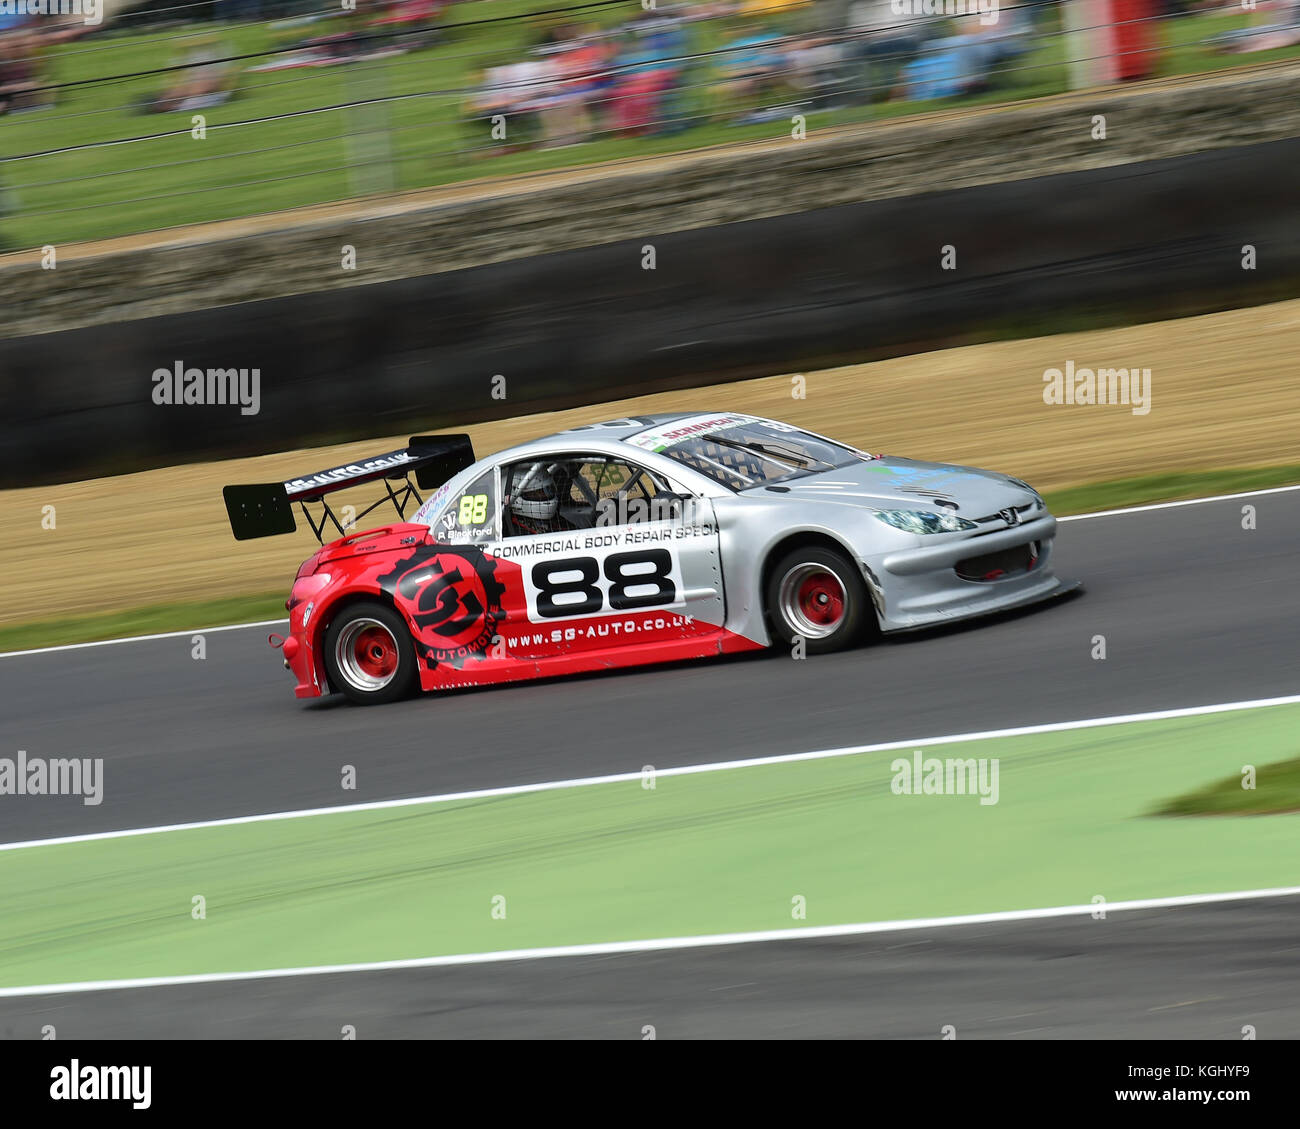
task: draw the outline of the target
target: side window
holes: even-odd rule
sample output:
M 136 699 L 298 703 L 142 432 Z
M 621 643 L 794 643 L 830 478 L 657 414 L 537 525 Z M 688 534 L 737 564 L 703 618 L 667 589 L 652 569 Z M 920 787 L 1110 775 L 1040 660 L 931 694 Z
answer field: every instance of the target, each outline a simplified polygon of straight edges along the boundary
M 493 539 L 495 534 L 497 509 L 496 472 L 494 467 L 482 475 L 450 500 L 432 527 L 436 539 L 451 543 L 481 542 Z
M 644 468 L 606 457 L 574 455 L 513 464 L 502 473 L 505 486 L 502 514 L 503 535 L 507 537 L 557 533 L 602 526 L 662 520 L 669 516 L 670 499 L 661 497 L 671 488 Z
M 503 469 L 502 533 L 505 538 L 557 533 L 591 526 L 581 520 L 582 504 L 575 500 L 582 497 L 581 484 L 576 481 L 583 465 L 580 459 L 550 456 L 544 459 L 516 463 Z
M 671 487 L 656 475 L 642 467 L 616 461 L 594 464 L 591 468 L 595 482 L 595 525 L 600 526 L 634 524 L 665 520 L 679 514 L 679 496 L 673 493 Z

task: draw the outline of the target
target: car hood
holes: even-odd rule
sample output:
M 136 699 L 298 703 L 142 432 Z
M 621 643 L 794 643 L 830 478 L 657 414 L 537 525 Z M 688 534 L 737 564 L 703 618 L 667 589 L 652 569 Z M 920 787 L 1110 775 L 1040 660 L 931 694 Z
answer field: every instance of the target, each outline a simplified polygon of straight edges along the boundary
M 885 509 L 933 510 L 938 506 L 941 512 L 954 512 L 971 519 L 989 516 L 1004 508 L 1024 506 L 1034 501 L 1034 493 L 1000 472 L 886 456 L 766 486 L 755 487 L 745 493 L 771 497 L 775 493 L 792 501 L 825 502 Z

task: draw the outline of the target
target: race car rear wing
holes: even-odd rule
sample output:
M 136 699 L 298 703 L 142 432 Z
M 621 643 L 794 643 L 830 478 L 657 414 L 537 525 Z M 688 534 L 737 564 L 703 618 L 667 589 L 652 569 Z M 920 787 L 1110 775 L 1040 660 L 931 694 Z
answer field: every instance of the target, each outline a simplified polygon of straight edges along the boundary
M 237 541 L 295 532 L 296 528 L 293 505 L 297 503 L 318 541 L 323 542 L 323 531 L 329 522 L 345 537 L 345 526 L 329 505 L 327 494 L 370 482 L 382 481 L 387 494 L 356 515 L 351 525 L 387 502 L 392 502 L 400 519 L 405 519 L 407 505 L 413 500 L 417 507 L 422 500 L 416 486 L 426 490 L 436 488 L 476 460 L 468 434 L 412 436 L 407 447 L 295 478 L 283 483 L 228 485 L 222 491 L 233 535 Z M 310 502 L 321 502 L 322 512 L 318 523 L 306 506 Z

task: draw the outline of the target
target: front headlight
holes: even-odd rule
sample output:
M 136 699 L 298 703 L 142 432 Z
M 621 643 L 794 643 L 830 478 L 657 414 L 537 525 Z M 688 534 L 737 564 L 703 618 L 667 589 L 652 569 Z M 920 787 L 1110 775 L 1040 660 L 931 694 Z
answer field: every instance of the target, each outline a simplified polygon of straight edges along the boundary
M 873 510 L 874 516 L 883 522 L 895 528 L 914 534 L 926 534 L 972 530 L 978 528 L 975 523 L 951 513 L 938 514 L 934 512 L 902 510 Z

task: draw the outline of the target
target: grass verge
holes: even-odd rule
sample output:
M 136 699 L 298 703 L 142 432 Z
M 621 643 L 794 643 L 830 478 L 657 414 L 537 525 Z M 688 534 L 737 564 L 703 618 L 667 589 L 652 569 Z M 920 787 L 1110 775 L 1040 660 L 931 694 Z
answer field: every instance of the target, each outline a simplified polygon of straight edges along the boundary
M 1260 767 L 1247 777 L 1241 772 L 1171 800 L 1156 810 L 1157 815 L 1248 815 L 1293 813 L 1300 812 L 1300 756 L 1292 759 Z M 1252 787 L 1244 787 L 1248 780 Z
M 1179 472 L 1133 477 L 1082 485 L 1049 492 L 1046 496 L 1053 512 L 1059 516 L 1257 490 L 1300 484 L 1300 463 L 1265 467 Z
M 1294 847 L 1300 819 L 1285 815 L 1246 820 L 1185 821 L 1143 818 L 1175 780 L 1193 786 L 1237 769 L 1242 747 L 1268 759 L 1293 754 L 1300 706 L 1282 705 L 1247 711 L 965 742 L 923 751 L 925 757 L 981 760 L 996 770 L 996 803 L 983 804 L 979 794 L 920 794 L 894 790 L 910 748 L 684 775 L 539 792 L 26 848 L 4 853 L 0 878 L 0 986 L 321 965 L 548 946 L 904 919 L 1156 897 L 1289 886 L 1300 880 Z M 1078 929 L 1105 929 L 1081 913 Z
M 20 624 L 0 630 L 0 652 L 13 651 L 175 631 L 196 630 L 232 624 L 279 619 L 286 615 L 284 605 L 288 587 L 287 580 L 285 593 L 189 602 L 166 603 L 101 614 Z

